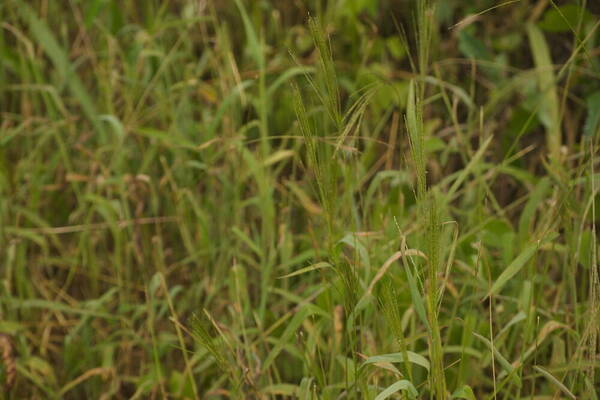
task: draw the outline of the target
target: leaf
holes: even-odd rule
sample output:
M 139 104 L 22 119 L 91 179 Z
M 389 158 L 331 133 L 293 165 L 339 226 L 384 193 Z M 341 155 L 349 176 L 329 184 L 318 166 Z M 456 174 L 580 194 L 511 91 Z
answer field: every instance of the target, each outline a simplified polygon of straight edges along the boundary
M 48 25 L 36 15 L 35 11 L 25 2 L 19 0 L 17 10 L 27 22 L 32 34 L 53 63 L 55 67 L 66 82 L 71 92 L 80 104 L 84 114 L 90 121 L 97 132 L 102 135 L 104 131 L 99 122 L 97 113 L 92 99 L 79 77 L 75 72 L 75 68 L 69 60 L 67 52 L 63 49 L 55 38 L 52 31 Z
M 493 138 L 494 137 L 490 135 L 481 145 L 477 151 L 472 157 L 467 166 L 463 169 L 459 173 L 451 187 L 448 191 L 446 195 L 448 199 L 452 199 L 454 195 L 460 186 L 465 180 L 471 172 L 475 170 L 480 164 L 479 161 L 484 155 Z
M 576 400 L 576 396 L 560 381 L 549 372 L 542 368 L 536 365 L 533 368 L 544 376 L 555 385 L 569 397 L 572 399 Z
M 453 393 L 451 398 L 463 399 L 470 400 L 476 400 L 474 393 L 470 386 L 466 385 L 464 385 L 464 386 L 458 389 Z
M 587 117 L 584 126 L 584 136 L 590 139 L 594 137 L 598 130 L 600 123 L 600 91 L 596 91 L 586 98 Z
M 295 152 L 292 150 L 279 150 L 267 157 L 263 162 L 263 166 L 270 166 L 295 155 Z
M 25 329 L 24 325 L 18 322 L 14 321 L 0 321 L 0 333 L 2 333 L 12 335 L 16 334 L 21 331 Z
M 531 49 L 537 71 L 538 84 L 541 95 L 540 104 L 538 112 L 539 119 L 546 128 L 546 136 L 548 150 L 552 159 L 559 159 L 561 143 L 561 127 L 559 99 L 557 94 L 556 81 L 553 65 L 548 44 L 544 37 L 543 33 L 534 24 L 528 24 L 527 31 Z
M 185 148 L 191 150 L 197 149 L 193 142 L 190 141 L 173 132 L 170 132 L 150 127 L 141 127 L 136 130 L 137 134 L 160 142 L 167 147 L 176 147 Z
M 411 398 L 417 398 L 418 394 L 417 390 L 411 382 L 407 380 L 401 380 L 391 385 L 378 395 L 374 400 L 382 400 L 387 398 L 398 391 L 403 390 L 407 392 Z
M 400 60 L 405 57 L 407 53 L 407 49 L 405 43 L 397 36 L 391 36 L 390 38 L 386 39 L 385 43 L 387 48 L 390 53 L 395 59 Z
M 98 311 L 91 309 L 73 307 L 62 303 L 39 299 L 26 299 L 26 300 L 9 297 L 5 297 L 2 301 L 16 308 L 22 309 L 35 308 L 48 311 L 68 313 L 93 317 L 115 320 L 120 319 L 116 315 L 111 313 Z
M 342 238 L 338 241 L 338 245 L 341 244 L 345 244 L 351 247 L 357 251 L 360 259 L 363 264 L 367 270 L 370 270 L 370 259 L 368 251 L 361 241 L 359 236 L 352 233 L 349 233 Z
M 263 252 L 260 246 L 254 241 L 244 232 L 241 230 L 236 226 L 235 226 L 231 228 L 231 230 L 236 236 L 259 256 L 261 257 L 263 256 Z
M 411 79 L 409 86 L 406 113 L 406 127 L 408 132 L 411 154 L 417 177 L 417 196 L 420 197 L 424 195 L 426 186 L 425 176 L 426 170 L 424 148 L 424 131 L 422 113 L 422 107 L 419 107 L 417 92 L 416 82 Z
M 519 227 L 518 232 L 520 243 L 525 243 L 526 239 L 532 233 L 530 232 L 534 225 L 534 219 L 536 210 L 543 205 L 544 200 L 548 197 L 548 193 L 552 187 L 550 179 L 546 177 L 541 179 L 530 193 L 529 198 L 523 210 L 519 219 Z
M 527 316 L 523 311 L 519 311 L 509 322 L 505 324 L 497 335 L 497 337 L 500 337 L 506 332 L 510 329 L 510 327 L 526 319 L 528 317 Z
M 501 77 L 499 68 L 495 65 L 493 53 L 489 51 L 485 44 L 466 30 L 461 30 L 459 34 L 459 50 L 467 57 L 476 60 L 485 62 L 481 68 L 493 81 L 498 81 Z
M 500 275 L 495 281 L 485 298 L 498 293 L 506 284 L 513 277 L 519 272 L 522 268 L 533 256 L 542 245 L 551 241 L 556 238 L 559 234 L 553 233 L 544 239 L 529 244 L 510 264 Z
M 209 138 L 213 138 L 217 129 L 219 126 L 226 112 L 234 102 L 237 98 L 241 96 L 245 89 L 249 88 L 254 82 L 250 80 L 246 80 L 241 82 L 232 89 L 230 90 L 228 95 L 222 100 L 210 123 L 206 129 L 205 136 Z
M 405 263 L 405 267 L 404 269 L 406 273 L 410 292 L 413 305 L 417 314 L 429 331 L 430 329 L 429 321 L 428 321 L 423 299 L 420 292 L 418 288 L 417 282 L 410 269 L 409 263 Z
M 123 125 L 119 119 L 114 115 L 107 114 L 103 114 L 103 115 L 98 116 L 98 120 L 101 121 L 108 123 L 113 129 L 119 140 L 121 140 L 126 136 L 125 129 Z
M 413 249 L 405 249 L 407 250 L 397 252 L 387 259 L 381 268 L 380 268 L 375 276 L 370 283 L 365 296 L 372 293 L 375 286 L 378 281 L 381 280 L 389 268 L 394 262 L 403 257 L 416 256 L 421 257 L 427 261 L 427 256 L 419 250 Z
M 327 268 L 332 268 L 332 267 L 329 263 L 325 262 L 320 262 L 318 263 L 317 263 L 295 271 L 289 274 L 284 275 L 277 278 L 278 279 L 284 279 L 296 276 L 315 270 Z
M 281 85 L 297 75 L 304 75 L 314 73 L 314 68 L 310 67 L 301 66 L 297 66 L 289 69 L 284 72 L 275 79 L 272 84 L 271 83 L 266 92 L 266 93 L 269 98 L 273 96 L 277 90 Z
M 459 49 L 466 57 L 478 60 L 492 61 L 492 55 L 483 42 L 478 39 L 469 33 L 465 30 L 461 30 L 459 34 Z
M 246 47 L 257 64 L 258 68 L 262 70 L 264 66 L 264 54 L 262 49 L 262 45 L 259 39 L 255 29 L 241 0 L 235 0 L 235 3 L 241 15 L 246 36 L 247 44 L 246 42 Z
M 322 209 L 316 204 L 302 188 L 292 181 L 287 181 L 286 185 L 297 198 L 297 199 L 304 209 L 310 213 L 317 215 L 322 213 Z
M 542 328 L 538 334 L 537 338 L 533 344 L 523 353 L 519 357 L 519 359 L 514 362 L 513 361 L 513 365 L 519 366 L 527 359 L 535 353 L 539 347 L 545 340 L 549 334 L 558 329 L 567 329 L 567 326 L 557 321 L 551 320 L 546 323 Z
M 368 357 L 363 363 L 361 367 L 371 364 L 378 363 L 401 363 L 405 361 L 403 351 L 398 353 L 392 353 Z M 430 367 L 429 361 L 424 357 L 416 353 L 407 350 L 408 361 L 412 363 L 423 367 L 429 371 Z
M 515 383 L 519 386 L 521 386 L 521 381 L 520 377 L 516 374 L 516 370 L 500 352 L 495 347 L 490 340 L 474 332 L 473 331 L 473 335 L 481 341 L 486 344 L 487 347 L 493 352 L 495 360 L 497 360 L 501 366 L 502 366 L 506 373 L 510 374 L 510 376 Z
M 300 383 L 297 394 L 297 398 L 300 400 L 312 400 L 313 398 L 311 390 L 311 386 L 313 385 L 313 378 L 309 377 L 303 377 Z
M 262 393 L 267 395 L 274 396 L 278 395 L 283 396 L 295 396 L 299 392 L 299 388 L 297 385 L 289 384 L 276 384 L 265 387 L 261 391 Z
M 537 25 L 546 32 L 559 32 L 576 31 L 580 18 L 582 19 L 582 24 L 584 25 L 594 20 L 593 15 L 586 10 L 574 4 L 569 4 L 559 7 L 555 7 L 547 10 L 544 15 L 542 20 Z
M 474 348 L 460 345 L 445 345 L 443 348 L 443 354 L 460 354 L 462 358 L 466 355 L 474 357 L 478 359 L 482 358 L 482 353 Z
M 270 366 L 282 350 L 292 336 L 308 316 L 315 314 L 310 308 L 306 307 L 302 307 L 294 316 L 287 326 L 285 330 L 277 342 L 277 343 L 268 355 L 263 364 L 262 369 L 263 371 L 267 371 Z

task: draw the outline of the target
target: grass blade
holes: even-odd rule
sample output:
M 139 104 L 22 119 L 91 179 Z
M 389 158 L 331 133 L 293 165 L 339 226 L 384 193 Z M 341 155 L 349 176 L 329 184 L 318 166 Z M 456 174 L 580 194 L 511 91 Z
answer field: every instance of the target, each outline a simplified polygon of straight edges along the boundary
M 391 385 L 378 395 L 374 400 L 382 400 L 386 399 L 395 393 L 401 390 L 406 391 L 410 398 L 417 398 L 418 394 L 417 390 L 411 382 L 406 380 L 401 380 Z
M 363 363 L 361 367 L 371 364 L 378 363 L 401 363 L 405 362 L 404 352 L 400 352 L 398 353 L 394 353 L 372 356 L 367 358 Z M 407 350 L 408 357 L 408 361 L 412 363 L 424 367 L 428 372 L 430 369 L 430 364 L 428 360 L 424 357 L 416 353 Z
M 548 46 L 543 34 L 538 27 L 530 23 L 527 28 L 527 32 L 537 71 L 538 84 L 542 97 L 539 112 L 540 119 L 546 128 L 546 140 L 550 159 L 558 161 L 560 159 L 561 135 L 561 127 L 559 99 L 557 91 L 554 69 Z
M 544 240 L 539 240 L 526 246 L 524 250 L 515 258 L 496 280 L 485 297 L 486 298 L 499 292 L 509 281 L 512 278 L 520 271 L 533 256 L 541 246 L 551 241 L 559 235 L 554 233 L 547 236 Z
M 61 76 L 65 79 L 70 90 L 81 106 L 84 113 L 98 133 L 103 135 L 104 131 L 99 121 L 96 109 L 91 97 L 75 71 L 74 67 L 69 61 L 68 54 L 59 44 L 48 25 L 38 17 L 33 9 L 26 2 L 18 1 L 18 10 L 27 22 L 32 34 L 51 60 Z
M 325 262 L 320 262 L 315 264 L 314 264 L 285 275 L 279 277 L 276 279 L 284 279 L 296 276 L 312 271 L 327 268 L 332 268 L 332 267 L 329 263 Z
M 533 367 L 533 368 L 544 376 L 551 382 L 555 385 L 564 393 L 570 398 L 574 400 L 578 399 L 577 398 L 566 386 L 549 372 L 537 365 Z

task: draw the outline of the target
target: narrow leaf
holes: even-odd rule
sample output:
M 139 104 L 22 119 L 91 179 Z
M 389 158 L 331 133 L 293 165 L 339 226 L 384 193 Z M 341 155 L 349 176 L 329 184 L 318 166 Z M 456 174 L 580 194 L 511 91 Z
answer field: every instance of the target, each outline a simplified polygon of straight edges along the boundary
M 458 389 L 452 394 L 452 399 L 457 399 L 476 400 L 474 393 L 470 386 L 466 385 L 464 385 L 464 386 Z
M 576 396 L 560 381 L 549 372 L 542 368 L 538 366 L 534 366 L 533 368 L 544 376 L 551 382 L 559 388 L 564 393 L 570 398 L 575 400 Z
M 406 380 L 401 380 L 391 385 L 378 395 L 374 400 L 381 400 L 386 399 L 398 391 L 402 390 L 407 392 L 411 398 L 415 398 L 419 395 L 415 387 L 410 381 Z
M 552 240 L 558 236 L 555 232 L 549 236 L 542 240 L 529 244 L 510 264 L 501 274 L 496 280 L 488 293 L 485 297 L 488 297 L 499 292 L 508 282 L 512 278 L 520 271 L 533 256 L 542 245 Z
M 495 347 L 490 340 L 474 332 L 473 331 L 473 335 L 481 341 L 486 344 L 486 345 L 493 353 L 495 358 L 503 368 L 510 376 L 515 383 L 519 386 L 521 386 L 521 382 L 520 378 L 516 374 L 516 370 L 500 352 Z
M 303 307 L 297 312 L 287 326 L 285 330 L 279 339 L 277 343 L 271 351 L 266 358 L 262 367 L 263 371 L 267 371 L 273 362 L 282 350 L 286 344 L 307 317 L 313 314 L 313 311 L 307 307 Z
M 377 363 L 401 363 L 405 361 L 404 356 L 404 352 L 399 353 L 394 353 L 372 356 L 366 359 L 362 365 L 363 366 L 370 364 Z M 408 361 L 414 364 L 419 365 L 423 367 L 429 371 L 430 367 L 429 361 L 424 357 L 416 353 L 407 350 Z
M 538 84 L 541 94 L 541 102 L 538 115 L 542 124 L 546 127 L 547 145 L 550 156 L 554 159 L 558 159 L 560 154 L 561 138 L 561 126 L 559 100 L 557 92 L 555 74 L 548 44 L 543 34 L 537 26 L 530 24 L 527 29 L 530 44 L 537 71 Z
M 597 91 L 587 97 L 586 101 L 587 111 L 587 116 L 584 127 L 584 136 L 589 138 L 593 138 L 598 131 L 600 124 L 600 91 Z
M 288 274 L 279 277 L 276 279 L 284 279 L 296 276 L 312 271 L 320 269 L 329 268 L 333 267 L 328 263 L 326 262 L 320 262 L 300 269 Z

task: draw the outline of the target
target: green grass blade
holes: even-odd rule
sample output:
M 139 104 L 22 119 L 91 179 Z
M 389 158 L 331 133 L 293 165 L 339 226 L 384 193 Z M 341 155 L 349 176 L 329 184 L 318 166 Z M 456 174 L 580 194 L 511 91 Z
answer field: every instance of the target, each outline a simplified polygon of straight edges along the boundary
M 561 132 L 561 120 L 560 105 L 557 90 L 557 84 L 553 64 L 548 46 L 543 34 L 538 27 L 530 23 L 527 27 L 527 32 L 537 71 L 538 84 L 541 94 L 541 102 L 539 112 L 540 119 L 546 128 L 546 139 L 550 160 L 560 161 L 560 148 L 562 143 Z
M 417 398 L 418 394 L 417 390 L 411 382 L 406 380 L 400 380 L 391 385 L 378 395 L 374 400 L 383 400 L 388 398 L 398 391 L 406 391 L 410 398 L 414 399 Z
M 533 256 L 541 246 L 555 239 L 559 234 L 553 233 L 544 238 L 528 245 L 524 249 L 508 266 L 495 281 L 485 297 L 497 294 L 526 264 Z
M 403 363 L 407 360 L 405 360 L 404 352 L 400 352 L 398 353 L 392 353 L 368 357 L 363 363 L 361 367 L 371 364 L 378 363 Z M 408 357 L 409 362 L 420 366 L 424 368 L 428 371 L 430 370 L 430 362 L 424 357 L 419 354 L 409 351 L 407 351 Z
M 490 340 L 474 332 L 473 331 L 473 335 L 487 346 L 489 350 L 493 352 L 495 358 L 510 377 L 513 381 L 513 382 L 519 386 L 521 386 L 521 381 L 520 377 L 516 374 L 517 370 L 511 364 L 498 350 L 492 343 Z
M 537 365 L 533 367 L 533 368 L 544 376 L 551 382 L 555 385 L 564 393 L 570 398 L 574 400 L 578 399 L 577 398 L 564 384 L 549 372 Z
M 70 63 L 67 52 L 60 46 L 49 26 L 37 16 L 34 10 L 25 2 L 19 0 L 17 9 L 26 21 L 35 39 L 43 49 L 51 60 L 61 76 L 65 79 L 70 90 L 81 106 L 84 113 L 98 133 L 103 136 L 104 132 L 98 118 L 98 114 L 92 98 L 87 91 L 76 72 L 74 66 Z
M 332 267 L 329 263 L 325 262 L 320 262 L 298 270 L 288 274 L 279 277 L 276 279 L 284 279 L 304 274 L 305 273 L 316 270 L 327 268 L 332 268 Z
M 466 385 L 464 385 L 464 386 L 458 389 L 452 394 L 452 398 L 461 399 L 472 400 L 476 400 L 476 398 L 470 386 Z
M 296 331 L 304 321 L 307 318 L 311 315 L 313 315 L 313 311 L 308 307 L 302 307 L 294 316 L 286 327 L 286 328 L 278 340 L 277 343 L 269 353 L 262 365 L 262 370 L 267 371 L 280 353 L 290 340 Z

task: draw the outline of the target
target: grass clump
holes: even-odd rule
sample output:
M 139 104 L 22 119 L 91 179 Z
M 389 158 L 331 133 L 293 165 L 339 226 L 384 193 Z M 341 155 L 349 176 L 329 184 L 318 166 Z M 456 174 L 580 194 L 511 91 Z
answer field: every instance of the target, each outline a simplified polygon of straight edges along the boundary
M 599 338 L 600 282 L 598 272 L 598 154 L 600 131 L 600 64 L 597 51 L 600 10 L 590 1 L 451 2 L 427 0 L 168 2 L 6 0 L 0 3 L 0 334 L 0 398 L 347 399 L 597 399 L 600 379 Z

